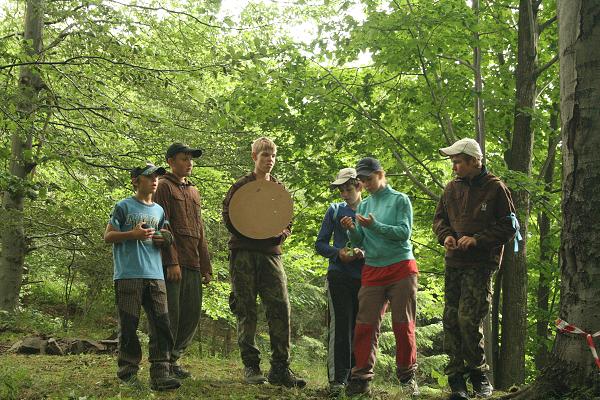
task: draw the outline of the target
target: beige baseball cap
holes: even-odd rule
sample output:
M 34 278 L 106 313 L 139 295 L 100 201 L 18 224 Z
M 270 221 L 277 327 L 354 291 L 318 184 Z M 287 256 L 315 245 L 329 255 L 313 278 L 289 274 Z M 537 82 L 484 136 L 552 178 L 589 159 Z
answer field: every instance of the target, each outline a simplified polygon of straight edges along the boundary
M 465 154 L 476 158 L 477 159 L 482 159 L 483 155 L 480 147 L 477 141 L 473 139 L 468 138 L 464 138 L 457 141 L 453 144 L 451 146 L 439 149 L 439 153 L 443 156 L 452 156 L 460 154 Z
M 331 186 L 334 187 L 345 184 L 349 179 L 356 179 L 357 177 L 357 173 L 355 169 L 353 168 L 342 168 L 338 173 L 335 180 L 331 182 Z

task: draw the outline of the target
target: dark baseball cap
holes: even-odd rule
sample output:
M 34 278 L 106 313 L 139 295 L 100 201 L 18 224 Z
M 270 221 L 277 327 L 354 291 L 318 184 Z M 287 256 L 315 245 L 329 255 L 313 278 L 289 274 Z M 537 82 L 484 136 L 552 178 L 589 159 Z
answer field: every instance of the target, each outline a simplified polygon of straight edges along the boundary
M 370 157 L 365 157 L 358 162 L 356 166 L 356 173 L 357 177 L 365 176 L 365 177 L 370 175 L 374 172 L 383 170 L 383 169 L 380 163 L 377 159 Z
M 173 158 L 176 154 L 181 153 L 191 154 L 193 158 L 201 157 L 202 153 L 202 149 L 195 149 L 188 146 L 182 143 L 176 142 L 169 146 L 166 153 L 166 159 Z
M 163 167 L 159 167 L 154 165 L 150 163 L 149 163 L 145 165 L 147 166 L 141 167 L 136 167 L 131 170 L 130 173 L 131 178 L 135 178 L 141 175 L 148 176 L 155 174 L 158 175 L 163 175 L 166 173 L 166 169 Z

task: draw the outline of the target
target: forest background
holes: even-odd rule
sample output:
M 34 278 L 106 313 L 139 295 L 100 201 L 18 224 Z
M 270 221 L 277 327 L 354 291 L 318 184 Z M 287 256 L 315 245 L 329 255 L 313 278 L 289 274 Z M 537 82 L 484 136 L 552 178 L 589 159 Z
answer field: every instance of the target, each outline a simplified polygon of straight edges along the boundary
M 293 236 L 286 242 L 284 259 L 292 305 L 294 357 L 301 365 L 323 365 L 326 352 L 326 296 L 324 286 L 327 261 L 314 253 L 314 241 L 327 206 L 338 199 L 328 184 L 340 168 L 354 165 L 364 155 L 381 159 L 392 187 L 408 194 L 414 207 L 413 245 L 419 266 L 418 324 L 420 379 L 434 391 L 445 385 L 440 333 L 443 304 L 443 252 L 431 231 L 432 216 L 444 184 L 452 178 L 450 163 L 436 151 L 461 137 L 474 137 L 483 144 L 487 168 L 506 181 L 513 192 L 524 238 L 515 254 L 510 243 L 500 274 L 496 275 L 493 310 L 486 326 L 495 385 L 503 389 L 533 380 L 545 364 L 554 338 L 551 323 L 557 316 L 559 276 L 561 145 L 559 123 L 558 29 L 555 1 L 375 0 L 219 1 L 31 0 L 0 3 L 0 185 L 3 195 L 0 307 L 4 312 L 0 331 L 5 345 L 27 334 L 105 338 L 116 330 L 113 293 L 111 248 L 102 242 L 102 234 L 114 202 L 132 194 L 127 170 L 148 161 L 164 165 L 164 149 L 175 140 L 204 149 L 191 179 L 199 187 L 215 279 L 204 291 L 202 326 L 197 339 L 203 356 L 236 357 L 235 322 L 227 303 L 229 291 L 227 233 L 219 215 L 224 194 L 235 179 L 251 169 L 250 143 L 259 136 L 269 136 L 280 146 L 274 174 L 286 184 L 295 201 Z M 384 324 L 378 369 L 381 380 L 393 378 L 393 335 Z M 31 383 L 6 372 L 2 391 L 15 394 Z M 268 345 L 262 324 L 261 345 Z

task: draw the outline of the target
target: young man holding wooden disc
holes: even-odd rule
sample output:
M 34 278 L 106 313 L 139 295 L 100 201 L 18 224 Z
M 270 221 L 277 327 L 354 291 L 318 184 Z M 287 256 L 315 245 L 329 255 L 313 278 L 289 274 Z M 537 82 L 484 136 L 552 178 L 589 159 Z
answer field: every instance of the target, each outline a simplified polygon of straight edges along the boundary
M 262 137 L 252 143 L 252 158 L 255 165 L 253 171 L 238 180 L 229 190 L 223 203 L 223 219 L 231 235 L 229 242 L 230 256 L 230 271 L 232 292 L 230 296 L 230 307 L 237 318 L 238 326 L 238 342 L 244 367 L 244 381 L 249 384 L 261 384 L 268 380 L 270 384 L 301 388 L 307 385 L 305 381 L 295 376 L 289 368 L 290 336 L 290 307 L 287 288 L 287 280 L 281 258 L 282 252 L 281 245 L 291 233 L 291 222 L 279 228 L 278 234 L 264 238 L 262 229 L 270 226 L 271 219 L 258 219 L 257 216 L 264 212 L 264 205 L 257 202 L 255 209 L 247 209 L 241 217 L 240 227 L 246 221 L 250 227 L 255 227 L 259 230 L 250 237 L 241 233 L 232 220 L 235 210 L 231 205 L 235 195 L 244 193 L 244 186 L 269 181 L 281 185 L 271 172 L 275 164 L 277 147 L 274 142 L 269 139 Z M 266 378 L 260 370 L 260 352 L 255 342 L 257 319 L 256 295 L 261 297 L 262 303 L 265 307 L 272 352 L 271 361 L 271 370 Z M 258 193 L 256 190 L 240 203 L 246 206 L 253 203 L 252 196 Z M 279 204 L 270 204 L 275 210 Z M 271 189 L 265 184 L 265 191 Z

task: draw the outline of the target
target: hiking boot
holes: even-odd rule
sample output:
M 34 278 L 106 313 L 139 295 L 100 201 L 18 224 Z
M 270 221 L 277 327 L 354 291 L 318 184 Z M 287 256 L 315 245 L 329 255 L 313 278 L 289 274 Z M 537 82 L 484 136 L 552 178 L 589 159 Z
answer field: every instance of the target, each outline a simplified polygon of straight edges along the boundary
M 400 386 L 402 391 L 412 397 L 415 397 L 420 395 L 420 391 L 415 376 L 413 376 L 407 380 L 403 381 L 400 381 Z
M 185 379 L 191 377 L 191 373 L 187 370 L 181 366 L 177 364 L 172 364 L 170 367 L 170 375 L 178 379 Z
M 491 397 L 493 391 L 493 387 L 490 382 L 485 372 L 479 371 L 470 371 L 470 379 L 476 396 L 479 397 L 485 397 L 483 398 Z
M 181 386 L 181 382 L 177 379 L 171 376 L 155 378 L 151 378 L 151 389 L 157 391 L 163 391 L 177 389 Z
M 448 382 L 452 393 L 449 398 L 449 400 L 468 400 L 469 398 L 467 390 L 466 383 L 463 376 L 459 374 L 448 377 Z
M 306 381 L 300 378 L 296 377 L 294 373 L 287 367 L 278 369 L 274 369 L 272 367 L 268 375 L 268 380 L 270 384 L 280 386 L 284 386 L 290 388 L 296 387 L 298 388 L 302 388 L 306 385 Z
M 136 390 L 140 390 L 143 389 L 143 385 L 139 379 L 138 378 L 137 374 L 134 374 L 127 377 L 122 378 L 118 378 L 121 380 L 121 384 L 129 387 Z
M 329 383 L 329 394 L 333 396 L 337 396 L 338 395 L 344 391 L 346 387 L 346 384 L 342 382 L 336 382 L 334 381 Z
M 262 384 L 266 382 L 266 378 L 261 371 L 259 366 L 246 366 L 244 369 L 244 382 L 248 384 Z
M 346 388 L 346 396 L 350 397 L 353 396 L 357 396 L 363 394 L 369 395 L 371 391 L 370 388 L 370 382 L 367 380 L 356 379 L 352 379 L 348 384 Z

